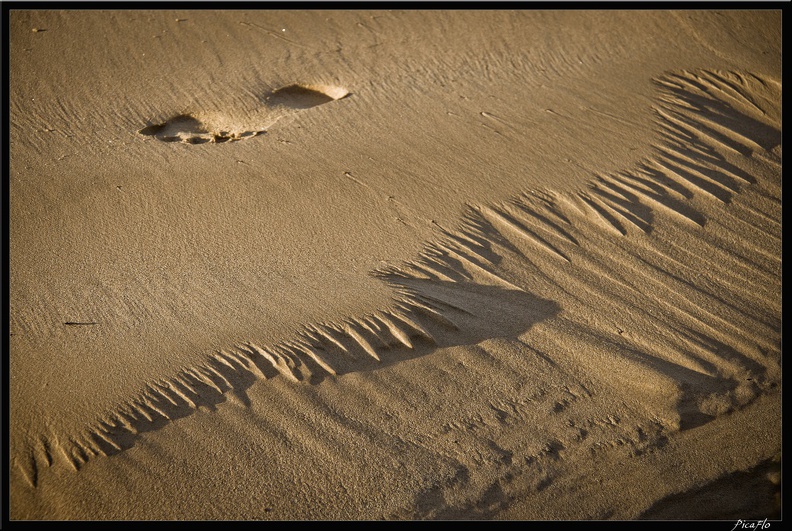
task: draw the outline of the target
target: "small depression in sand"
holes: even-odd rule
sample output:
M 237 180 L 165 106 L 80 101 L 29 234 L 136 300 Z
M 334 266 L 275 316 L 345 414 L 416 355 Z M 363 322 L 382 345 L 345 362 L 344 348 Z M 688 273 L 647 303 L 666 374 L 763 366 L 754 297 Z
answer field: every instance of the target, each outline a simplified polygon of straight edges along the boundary
M 150 125 L 138 131 L 140 135 L 151 136 L 163 142 L 177 142 L 191 144 L 218 143 L 232 142 L 254 137 L 265 133 L 267 128 L 282 117 L 346 97 L 351 93 L 342 87 L 327 85 L 314 85 L 292 84 L 275 90 L 262 97 L 263 104 L 277 113 L 277 118 L 266 121 L 261 127 L 255 128 L 236 127 L 227 120 L 218 117 L 203 119 L 188 113 L 177 114 L 162 123 Z

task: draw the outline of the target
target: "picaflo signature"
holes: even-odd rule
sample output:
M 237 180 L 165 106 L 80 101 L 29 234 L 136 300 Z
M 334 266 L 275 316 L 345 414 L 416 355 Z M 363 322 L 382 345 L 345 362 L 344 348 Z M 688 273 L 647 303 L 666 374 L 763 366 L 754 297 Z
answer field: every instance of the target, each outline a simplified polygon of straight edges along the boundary
M 748 529 L 755 530 L 761 530 L 766 529 L 770 527 L 770 523 L 766 517 L 764 520 L 738 520 L 731 531 Z

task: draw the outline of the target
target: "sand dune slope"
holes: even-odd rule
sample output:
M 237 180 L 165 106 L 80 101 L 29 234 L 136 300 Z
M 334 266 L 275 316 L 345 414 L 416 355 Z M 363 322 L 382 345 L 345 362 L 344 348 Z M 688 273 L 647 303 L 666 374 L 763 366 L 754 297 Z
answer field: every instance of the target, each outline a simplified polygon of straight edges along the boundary
M 20 12 L 12 15 L 12 73 L 27 81 L 42 67 L 48 83 L 12 81 L 11 138 L 10 506 L 12 519 L 723 519 L 779 517 L 781 429 L 781 158 L 780 14 L 772 12 L 557 13 L 553 12 L 217 12 Z M 80 60 L 96 72 L 90 82 L 47 60 L 47 47 L 86 50 L 68 29 L 100 30 L 117 32 L 108 49 L 87 50 Z M 191 70 L 175 61 L 192 44 Z M 761 24 L 773 30 L 747 40 Z

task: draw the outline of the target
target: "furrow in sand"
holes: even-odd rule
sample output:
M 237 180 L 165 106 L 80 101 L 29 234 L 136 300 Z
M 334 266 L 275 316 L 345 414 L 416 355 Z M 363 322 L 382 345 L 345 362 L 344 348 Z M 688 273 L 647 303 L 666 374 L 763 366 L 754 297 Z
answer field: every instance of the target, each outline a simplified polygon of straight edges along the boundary
M 538 201 L 543 216 L 550 218 L 554 218 L 559 221 L 562 225 L 571 226 L 571 221 L 559 207 L 558 201 L 566 196 L 549 190 L 535 189 L 521 195 L 521 201 L 527 204 L 534 204 Z
M 349 354 L 347 347 L 342 344 L 334 335 L 330 330 L 330 328 L 324 325 L 314 325 L 310 328 L 317 333 L 324 342 L 328 342 L 336 347 L 345 354 Z
M 652 284 L 651 294 L 663 293 L 666 297 L 659 297 L 658 301 L 665 302 L 666 298 L 677 299 L 682 308 L 687 306 L 691 295 L 690 289 L 702 293 L 709 304 L 719 303 L 734 307 L 713 294 L 687 281 L 681 281 L 677 276 L 671 275 L 666 266 L 659 266 L 654 262 L 661 259 L 672 260 L 697 277 L 701 270 L 697 267 L 697 261 L 694 261 L 692 266 L 685 266 L 668 255 L 660 254 L 654 246 L 642 246 L 639 250 L 629 245 L 618 250 L 607 251 L 601 248 L 590 248 L 588 253 L 581 255 L 581 270 L 596 270 L 599 276 L 618 282 L 621 288 L 637 293 L 648 292 L 638 284 L 630 283 L 623 275 L 619 281 L 614 276 L 614 271 L 608 264 L 609 256 L 616 252 L 625 253 L 632 259 L 622 261 L 621 265 L 630 269 L 632 278 Z M 714 276 L 720 278 L 727 276 L 733 271 L 733 267 L 728 265 L 734 261 L 722 261 L 712 262 L 713 271 L 723 270 L 723 274 Z M 752 279 L 750 275 L 726 289 L 741 291 L 746 281 Z M 705 310 L 701 307 L 696 307 L 687 311 L 694 318 Z M 726 327 L 732 327 L 728 320 L 720 319 L 714 313 L 710 317 L 717 318 Z M 602 266 L 599 260 L 592 261 L 587 258 L 602 255 Z M 641 257 L 647 253 L 654 256 L 653 260 L 649 261 Z M 654 278 L 667 279 L 663 282 L 657 282 Z M 745 319 L 738 314 L 732 318 Z M 678 298 L 672 294 L 681 294 Z
M 677 328 L 673 328 L 679 338 L 697 352 L 700 357 L 705 359 L 720 371 L 720 375 L 725 375 L 730 377 L 739 376 L 750 376 L 752 381 L 760 382 L 768 371 L 763 359 L 746 356 L 746 352 L 750 355 L 750 351 L 740 351 L 728 345 L 723 341 L 693 329 L 685 324 Z
M 262 357 L 254 348 L 251 344 L 245 344 L 241 345 L 236 345 L 237 353 L 238 351 L 237 357 L 241 359 L 245 365 L 248 371 L 252 373 L 257 378 L 262 379 L 266 379 L 267 377 L 256 362 L 258 358 Z
M 766 226 L 775 233 L 781 233 L 782 217 L 782 203 L 780 199 L 781 191 L 780 186 L 778 190 L 766 191 L 756 189 L 755 197 L 751 197 L 752 200 L 738 203 L 737 210 L 731 214 L 738 217 L 745 215 L 749 218 L 759 218 L 762 224 Z M 758 225 L 759 221 L 754 222 Z
M 34 488 L 38 486 L 38 478 L 39 474 L 38 469 L 38 461 L 34 449 L 32 447 L 28 449 L 29 451 L 28 461 L 26 464 L 18 463 L 17 464 L 23 476 L 29 485 Z
M 451 282 L 463 281 L 467 279 L 464 274 L 455 268 L 445 259 L 445 255 L 438 251 L 434 256 L 426 256 L 422 257 L 420 262 L 422 266 L 437 275 L 437 277 L 443 280 Z
M 168 421 L 172 420 L 171 417 L 164 408 L 160 407 L 161 406 L 157 403 L 160 402 L 159 396 L 162 396 L 161 393 L 154 391 L 153 393 L 149 389 L 144 396 L 141 401 L 147 408 L 163 418 Z
M 722 146 L 735 154 L 749 157 L 754 149 L 754 145 L 747 145 L 739 141 L 741 136 L 734 134 L 729 134 L 730 130 L 719 127 L 716 129 L 704 124 L 697 115 L 695 118 L 688 114 L 669 108 L 657 111 L 662 117 L 691 132 L 694 137 L 700 138 L 718 146 Z
M 756 268 L 759 272 L 764 274 L 769 277 L 773 277 L 777 275 L 781 266 L 781 256 L 779 250 L 781 246 L 781 238 L 773 238 L 773 243 L 769 246 L 761 241 L 763 235 L 757 235 L 753 238 L 747 237 L 741 238 L 739 242 L 732 243 L 732 252 L 737 259 L 748 263 L 752 262 L 757 263 Z M 732 219 L 712 221 L 713 227 L 726 230 L 735 225 L 742 224 Z M 749 237 L 756 227 L 752 226 L 745 229 Z M 762 260 L 755 260 L 758 256 Z
M 658 148 L 656 151 L 675 160 L 678 160 L 690 166 L 702 168 L 717 172 L 725 182 L 734 184 L 729 185 L 736 191 L 740 190 L 740 183 L 744 184 L 756 184 L 756 179 L 744 170 L 727 161 L 725 158 L 716 151 L 705 151 L 703 148 L 708 146 L 701 145 L 701 149 L 695 152 L 697 156 L 693 156 L 690 142 L 685 146 L 678 144 L 672 144 Z
M 381 362 L 380 358 L 370 344 L 356 328 L 354 324 L 347 320 L 346 324 L 345 331 L 363 351 L 376 361 Z
M 295 349 L 287 340 L 279 343 L 272 349 L 281 359 L 286 370 L 292 375 L 286 377 L 293 381 L 300 381 L 305 377 L 306 379 L 312 376 L 302 357 L 302 353 L 299 349 Z
M 318 353 L 312 345 L 306 342 L 302 342 L 301 344 L 304 352 L 319 365 L 322 369 L 328 373 L 334 376 L 337 374 L 335 370 L 329 363 L 324 360 L 322 356 Z
M 657 288 L 666 287 L 669 293 L 678 293 L 677 305 L 665 300 L 659 301 L 670 310 L 676 312 L 684 312 L 701 327 L 717 334 L 729 330 L 738 335 L 732 338 L 735 343 L 745 349 L 750 350 L 754 342 L 762 342 L 761 335 L 756 338 L 756 327 L 772 328 L 770 324 L 762 322 L 757 316 L 743 312 L 732 304 L 693 284 L 661 270 L 652 264 L 647 264 L 658 274 L 663 275 L 670 280 L 663 282 L 653 282 L 653 286 Z M 702 295 L 708 304 L 696 304 L 689 301 L 697 293 Z M 735 324 L 734 318 L 743 323 L 747 320 L 753 321 L 753 327 L 747 329 L 742 325 Z M 752 336 L 751 341 L 741 338 L 746 336 Z M 707 323 L 714 320 L 719 326 Z M 731 314 L 731 319 L 723 315 Z M 714 306 L 718 307 L 716 310 L 710 309 Z M 671 288 L 676 283 L 676 289 Z
M 728 79 L 724 73 L 709 71 L 702 71 L 698 73 L 698 78 L 706 81 L 708 86 L 718 91 L 732 101 L 735 108 L 746 107 L 760 115 L 766 115 L 766 111 L 759 106 L 751 95 L 748 85 L 748 78 L 738 73 L 730 73 L 734 80 Z M 764 85 L 764 82 L 759 78 L 751 76 L 754 81 Z
M 411 308 L 418 312 L 422 312 L 428 315 L 432 319 L 439 322 L 449 328 L 455 330 L 459 330 L 459 326 L 450 318 L 442 312 L 439 308 L 435 308 L 431 303 L 422 301 L 422 295 L 418 293 L 410 295 L 407 300 Z
M 609 196 L 618 196 L 613 199 L 628 207 L 633 207 L 639 203 L 638 199 L 633 190 L 625 187 L 614 177 L 607 175 L 597 175 L 594 181 L 590 183 L 590 187 L 594 189 L 607 189 Z
M 228 390 L 232 389 L 233 387 L 229 380 L 218 370 L 219 368 L 214 362 L 213 364 L 214 358 L 213 358 L 204 364 L 205 365 L 201 368 L 210 378 L 215 379 L 211 377 L 215 377 L 226 387 L 221 392 L 225 393 Z
M 161 381 L 151 382 L 150 387 L 151 391 L 159 402 L 164 399 L 168 408 L 167 403 L 168 403 L 172 406 L 178 406 L 179 404 L 176 399 L 171 396 L 171 392 L 172 392 L 169 388 L 168 384 Z
M 644 188 L 644 180 L 638 177 L 623 174 L 618 177 L 614 177 L 622 186 L 633 190 L 638 201 L 643 201 L 647 202 L 650 208 L 657 208 L 676 216 L 686 221 L 699 227 L 703 227 L 706 221 L 704 215 L 689 206 L 683 201 L 673 198 L 667 189 L 663 189 L 665 192 L 658 192 L 655 188 L 650 189 Z
M 665 77 L 675 82 L 667 85 L 671 92 L 689 101 L 697 101 L 693 98 L 705 96 L 712 101 L 723 101 L 738 110 L 746 108 L 746 104 L 751 105 L 760 113 L 765 112 L 753 103 L 753 99 L 746 95 L 750 88 L 745 86 L 746 78 L 737 72 L 718 72 L 702 70 L 692 71 L 683 70 L 677 73 L 668 73 Z M 726 80 L 726 74 L 744 86 L 740 87 L 734 83 Z M 730 91 L 724 90 L 728 86 L 733 90 Z M 724 101 L 724 96 L 732 102 Z
M 474 263 L 480 268 L 486 268 L 488 264 L 492 264 L 491 259 L 484 255 L 483 249 L 488 249 L 489 243 L 487 247 L 483 246 L 470 245 L 466 239 L 451 237 L 435 243 L 435 246 L 441 251 L 449 255 L 454 256 L 459 259 L 463 259 L 468 263 Z
M 298 339 L 289 339 L 278 343 L 281 350 L 288 358 L 292 362 L 288 364 L 293 369 L 297 369 L 301 366 L 305 365 L 306 359 L 305 360 L 306 354 L 303 349 L 302 344 Z
M 694 191 L 702 192 L 718 200 L 723 203 L 730 203 L 732 196 L 732 192 L 696 173 L 687 170 L 678 166 L 661 155 L 658 159 L 653 159 L 650 163 L 657 169 L 666 175 L 682 184 L 692 185 Z
M 112 453 L 116 453 L 122 451 L 122 447 L 115 442 L 110 434 L 100 429 L 96 429 L 89 431 L 89 437 L 91 435 L 100 446 L 105 445 L 109 446 L 112 450 L 111 454 Z M 105 455 L 111 455 L 106 451 L 101 451 Z
M 594 219 L 598 220 L 601 226 L 609 230 L 618 235 L 623 236 L 627 236 L 627 231 L 623 225 L 619 222 L 617 218 L 613 215 L 588 193 L 582 192 L 577 194 L 577 196 L 585 205 L 589 207 L 589 212 L 594 215 Z
M 523 194 L 521 197 L 508 202 L 508 206 L 512 207 L 511 211 L 513 216 L 541 231 L 546 235 L 552 237 L 560 238 L 575 245 L 580 245 L 578 241 L 564 228 L 553 220 L 547 215 L 558 210 L 553 204 L 548 205 L 544 200 L 539 200 L 527 194 Z M 570 226 L 569 220 L 564 217 L 560 217 L 567 226 Z
M 190 381 L 193 377 L 184 370 L 182 370 L 174 379 L 170 384 L 179 392 L 188 396 L 196 396 L 200 394 L 195 386 L 194 388 L 195 383 Z
M 382 349 L 386 349 L 390 346 L 386 340 L 387 332 L 385 329 L 383 324 L 375 320 L 372 315 L 367 315 L 358 320 L 358 325 L 362 327 L 376 342 L 375 350 Z
M 717 253 L 712 259 L 699 262 L 698 269 L 686 263 L 674 254 L 685 250 L 681 246 L 677 246 L 671 241 L 665 243 L 663 248 L 657 247 L 647 248 L 642 251 L 645 263 L 652 264 L 662 271 L 667 273 L 676 272 L 677 277 L 695 278 L 701 283 L 707 282 L 710 290 L 715 290 L 721 294 L 726 293 L 730 296 L 741 297 L 745 302 L 750 301 L 749 307 L 755 307 L 763 303 L 771 303 L 772 287 L 775 282 L 773 277 L 769 276 L 765 277 L 757 271 L 753 272 L 749 269 L 741 270 L 732 262 L 718 260 Z M 702 273 L 706 273 L 706 278 L 702 278 Z M 734 306 L 741 307 L 741 302 Z
M 420 293 L 415 296 L 426 305 L 432 307 L 437 307 L 438 309 L 445 308 L 450 308 L 454 310 L 468 315 L 472 315 L 472 313 L 461 305 L 439 298 L 428 293 Z
M 741 149 L 736 149 L 744 155 L 749 155 L 754 152 L 765 149 L 761 145 L 750 137 L 731 127 L 722 123 L 718 120 L 706 115 L 697 115 L 696 118 L 702 131 L 710 137 L 716 137 L 722 144 L 726 139 L 734 145 L 740 146 Z
M 781 159 L 775 154 L 762 151 L 759 151 L 753 154 L 755 158 L 765 163 L 773 166 L 776 170 L 781 169 L 782 165 Z
M 478 274 L 498 285 L 506 286 L 508 289 L 521 290 L 521 288 L 495 273 L 490 269 L 480 263 L 473 257 L 463 252 L 458 252 L 449 247 L 443 246 L 443 248 L 451 255 L 455 257 L 464 264 L 474 275 Z
M 68 451 L 68 457 L 72 466 L 75 471 L 79 471 L 88 459 L 88 453 L 86 450 L 85 445 L 74 437 L 67 438 L 69 450 Z
M 690 173 L 715 185 L 724 188 L 733 194 L 739 192 L 746 181 L 729 175 L 718 167 L 717 169 L 703 163 L 691 161 L 686 157 L 682 157 L 678 156 L 670 150 L 659 150 L 660 156 L 666 164 L 670 162 Z
M 37 447 L 33 445 L 32 451 L 34 455 L 39 455 L 42 457 L 38 460 L 48 467 L 52 466 L 54 462 L 54 456 L 52 448 L 48 437 L 42 435 L 39 439 L 39 443 Z
M 172 381 L 167 383 L 168 389 L 176 395 L 190 407 L 197 410 L 197 405 L 195 401 L 190 397 L 188 393 L 195 395 L 196 393 L 192 391 L 185 392 L 179 389 L 179 385 L 186 385 L 182 383 L 178 377 Z
M 648 233 L 651 229 L 651 216 L 644 212 L 643 215 L 637 213 L 642 205 L 636 202 L 628 205 L 630 206 L 625 208 L 625 202 L 613 194 L 604 190 L 600 187 L 594 186 L 590 191 L 592 198 L 597 200 L 601 206 L 607 209 L 613 214 L 643 232 Z M 648 221 L 643 216 L 649 217 Z M 646 210 L 645 206 L 642 210 Z
M 436 344 L 436 340 L 430 332 L 418 322 L 418 320 L 412 317 L 413 309 L 409 304 L 397 303 L 396 306 L 400 311 L 392 313 L 393 316 L 401 321 L 414 330 L 417 334 L 417 335 L 434 344 Z
M 440 271 L 440 269 L 431 263 L 429 259 L 423 258 L 415 262 L 408 262 L 407 264 L 413 269 L 427 278 L 435 280 L 454 281 L 454 278 Z
M 700 320 L 702 310 L 706 315 L 710 312 L 689 302 L 690 298 L 689 293 L 662 282 L 658 283 L 653 280 L 653 275 L 644 268 L 633 270 L 634 275 L 630 276 L 635 280 L 628 286 L 624 281 L 620 281 L 620 288 L 616 289 L 606 283 L 601 286 L 595 286 L 584 281 L 580 281 L 573 275 L 568 276 L 562 281 L 569 286 L 576 284 L 577 288 L 569 291 L 576 291 L 581 290 L 590 296 L 596 295 L 598 299 L 597 306 L 605 310 L 604 314 L 623 317 L 622 308 L 632 308 L 637 311 L 639 307 L 634 298 L 623 298 L 617 294 L 630 292 L 639 297 L 647 291 L 645 285 L 649 284 L 653 287 L 648 291 L 658 295 L 657 300 L 661 301 L 666 312 L 671 312 L 670 317 L 664 318 L 663 322 L 674 323 L 680 318 Z M 599 261 L 587 261 L 580 264 L 583 269 L 595 271 L 602 279 L 617 280 L 605 265 L 600 265 Z M 701 326 L 706 327 L 712 335 L 724 332 L 719 328 L 714 328 L 701 322 Z M 669 344 L 667 352 L 672 353 L 679 350 L 678 344 L 674 350 L 674 344 Z M 664 349 L 653 349 L 654 355 L 662 356 Z M 694 370 L 708 372 L 700 367 L 688 366 Z M 607 260 L 608 252 L 604 252 L 603 260 Z M 749 351 L 751 345 L 747 344 L 743 346 Z M 660 318 L 662 314 L 655 314 L 654 318 Z M 736 337 L 730 339 L 736 342 Z M 695 359 L 690 362 L 698 363 Z
M 137 433 L 136 425 L 139 420 L 137 416 L 135 415 L 130 403 L 127 402 L 120 405 L 113 414 L 109 415 L 112 423 L 114 418 L 117 418 L 123 428 L 134 434 Z
M 651 183 L 657 187 L 659 193 L 664 194 L 668 192 L 679 195 L 683 201 L 688 201 L 694 197 L 694 192 L 678 180 L 667 174 L 660 168 L 648 161 L 644 161 L 632 172 L 621 172 L 621 175 L 629 175 L 632 180 L 639 180 L 642 185 L 647 186 Z
M 563 252 L 539 236 L 534 232 L 504 212 L 489 208 L 483 207 L 480 212 L 492 223 L 496 224 L 500 227 L 501 231 L 508 230 L 527 241 L 536 247 L 551 254 L 551 255 L 564 261 L 570 264 L 571 260 Z
M 413 349 L 413 346 L 407 333 L 393 322 L 395 318 L 391 312 L 387 311 L 380 312 L 376 312 L 375 317 L 383 323 L 389 331 L 393 337 L 408 349 Z
M 463 221 L 463 227 L 457 231 L 451 232 L 446 230 L 440 231 L 445 239 L 456 242 L 457 244 L 474 248 L 485 249 L 489 243 L 486 238 L 483 232 L 471 225 L 465 226 Z M 432 250 L 437 252 L 444 253 L 442 249 L 437 248 L 434 243 L 430 243 L 427 247 L 428 250 Z M 468 218 L 472 212 L 466 211 L 466 215 Z
M 204 368 L 198 367 L 199 368 L 192 369 L 191 372 L 196 378 L 218 392 L 221 395 L 224 391 L 214 380 L 211 376 L 211 373 L 208 368 Z
M 682 151 L 689 154 L 696 160 L 705 161 L 710 160 L 714 157 L 717 159 L 722 157 L 714 155 L 718 153 L 718 150 L 714 148 L 694 133 L 692 129 L 688 128 L 664 118 L 658 111 L 656 114 L 658 119 L 656 121 L 659 135 L 662 140 L 661 146 L 654 147 L 657 151 L 668 150 L 675 152 Z
M 255 351 L 258 354 L 264 359 L 271 364 L 274 369 L 288 379 L 297 383 L 298 380 L 282 356 L 272 350 L 260 347 L 251 343 L 249 344 Z
M 757 282 L 761 281 L 772 282 L 778 275 L 764 263 L 755 261 L 748 257 L 736 253 L 733 248 L 714 246 L 703 240 L 697 243 L 700 247 L 696 249 L 692 249 L 680 242 L 672 239 L 662 239 L 662 245 L 673 250 L 673 254 L 680 254 L 680 262 L 691 264 L 706 262 L 712 269 L 721 269 L 720 264 L 728 262 L 731 269 L 723 269 L 723 275 L 736 277 L 737 282 L 742 281 L 747 278 L 757 278 Z M 701 247 L 706 247 L 706 252 L 701 252 Z M 690 261 L 681 260 L 682 255 Z

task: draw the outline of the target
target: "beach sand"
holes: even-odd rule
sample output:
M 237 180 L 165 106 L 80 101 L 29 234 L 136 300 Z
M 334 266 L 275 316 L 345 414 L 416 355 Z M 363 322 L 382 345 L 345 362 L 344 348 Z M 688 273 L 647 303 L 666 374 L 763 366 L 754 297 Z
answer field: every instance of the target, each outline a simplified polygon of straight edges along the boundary
M 9 10 L 10 63 L 8 508 L 10 520 L 741 520 L 781 518 L 781 10 L 640 11 L 290 10 Z

